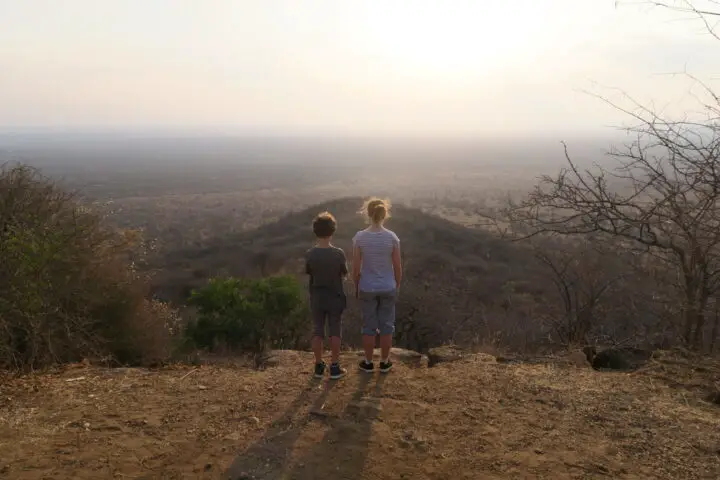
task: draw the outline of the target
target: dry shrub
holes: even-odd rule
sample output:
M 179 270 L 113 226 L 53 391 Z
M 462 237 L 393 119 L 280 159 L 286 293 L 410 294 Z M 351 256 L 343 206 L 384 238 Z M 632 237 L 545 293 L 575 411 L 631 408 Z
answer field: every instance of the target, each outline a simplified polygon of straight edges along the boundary
M 35 368 L 54 363 L 76 361 L 86 357 L 112 358 L 121 363 L 140 363 L 156 357 L 161 335 L 164 310 L 146 300 L 146 282 L 133 268 L 138 255 L 139 237 L 135 232 L 125 232 L 108 229 L 92 211 L 81 206 L 74 196 L 60 189 L 36 170 L 21 165 L 0 167 L 0 368 Z

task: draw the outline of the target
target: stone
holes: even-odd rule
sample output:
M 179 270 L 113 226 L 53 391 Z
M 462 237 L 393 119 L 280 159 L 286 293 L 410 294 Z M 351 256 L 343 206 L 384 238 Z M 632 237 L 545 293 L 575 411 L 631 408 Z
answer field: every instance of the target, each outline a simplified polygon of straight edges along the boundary
M 597 370 L 634 370 L 644 365 L 652 357 L 652 352 L 636 348 L 628 347 L 624 348 L 612 348 L 601 351 L 593 357 L 592 363 L 592 367 Z
M 391 354 L 391 360 L 408 365 L 408 366 L 417 367 L 426 366 L 428 362 L 428 358 L 427 356 L 415 351 L 403 348 L 393 347 L 390 352 Z M 374 354 L 376 359 L 380 359 L 380 349 L 375 349 Z M 357 355 L 359 357 L 364 357 L 364 352 L 358 350 Z
M 711 403 L 718 405 L 720 405 L 720 388 L 714 387 L 713 387 L 710 392 L 706 397 L 706 400 Z
M 591 364 L 588 360 L 586 353 L 582 351 L 576 350 L 568 353 L 563 356 L 563 361 L 569 364 L 574 366 L 583 368 L 585 367 L 590 368 Z
M 460 360 L 466 356 L 466 353 L 454 346 L 443 346 L 430 349 L 428 352 L 428 367 L 432 367 L 440 363 L 454 362 Z

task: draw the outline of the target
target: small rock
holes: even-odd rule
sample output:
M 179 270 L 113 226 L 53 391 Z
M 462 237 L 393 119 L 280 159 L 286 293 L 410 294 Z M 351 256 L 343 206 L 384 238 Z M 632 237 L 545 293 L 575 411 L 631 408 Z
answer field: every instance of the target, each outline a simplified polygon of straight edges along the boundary
M 255 480 L 255 477 L 247 473 L 243 472 L 236 476 L 232 476 L 227 479 L 229 480 Z
M 209 388 L 206 386 L 202 385 L 198 385 L 198 389 L 201 390 L 206 390 Z
M 90 423 L 86 422 L 85 423 L 84 421 L 83 426 L 86 430 L 90 428 Z
M 535 451 L 534 452 L 539 455 L 543 455 L 544 453 L 543 449 L 537 448 L 533 450 Z
M 331 415 L 326 411 L 317 409 L 312 409 L 314 410 L 310 410 L 309 414 L 316 417 L 321 418 L 327 418 Z
M 210 471 L 211 469 L 212 471 L 212 464 L 209 463 L 205 465 L 204 470 L 206 472 Z
M 602 464 L 594 464 L 595 468 L 600 472 L 605 473 L 609 473 L 610 471 L 608 467 Z
M 563 357 L 564 361 L 568 363 L 577 367 L 589 367 L 591 366 L 587 356 L 583 351 L 574 351 L 570 352 Z
M 249 417 L 249 420 L 256 425 L 259 425 L 261 422 L 259 418 L 254 416 L 250 416 L 252 417 Z
M 443 346 L 430 349 L 428 352 L 428 367 L 432 367 L 440 363 L 454 362 L 462 359 L 465 353 L 457 347 L 451 346 Z
M 640 349 L 627 347 L 629 348 L 613 348 L 601 351 L 593 357 L 592 363 L 592 367 L 597 370 L 634 370 L 639 368 L 645 364 L 652 356 L 652 352 Z

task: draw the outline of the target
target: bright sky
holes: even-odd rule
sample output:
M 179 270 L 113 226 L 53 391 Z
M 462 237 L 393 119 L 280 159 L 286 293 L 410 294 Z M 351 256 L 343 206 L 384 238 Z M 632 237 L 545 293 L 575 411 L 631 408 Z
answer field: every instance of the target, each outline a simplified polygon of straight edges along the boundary
M 109 127 L 144 126 L 188 127 L 195 126 L 398 135 L 480 135 L 593 131 L 623 121 L 623 116 L 581 90 L 618 97 L 604 87 L 619 87 L 641 100 L 675 112 L 696 108 L 686 79 L 662 74 L 687 70 L 709 82 L 720 64 L 720 43 L 707 35 L 700 24 L 666 11 L 623 4 L 617 9 L 611 0 L 13 0 L 0 0 L 0 126 Z

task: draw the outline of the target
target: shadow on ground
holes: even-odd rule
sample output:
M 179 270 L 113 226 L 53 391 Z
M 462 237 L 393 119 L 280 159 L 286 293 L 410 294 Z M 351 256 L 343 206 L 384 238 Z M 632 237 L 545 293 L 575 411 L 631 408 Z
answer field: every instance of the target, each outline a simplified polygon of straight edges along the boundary
M 318 381 L 314 381 L 305 388 L 259 440 L 238 456 L 221 478 L 233 480 L 248 480 L 334 478 L 360 478 L 366 462 L 372 434 L 372 424 L 380 415 L 382 390 L 385 375 L 373 376 L 365 374 L 357 376 L 357 387 L 342 412 L 338 416 L 322 413 L 322 409 L 337 382 L 327 380 L 320 394 L 313 400 Z M 304 451 L 297 452 L 295 459 L 291 457 L 298 441 L 308 424 L 314 421 L 326 423 L 326 431 L 321 440 Z M 297 416 L 309 402 L 311 406 L 306 415 Z M 370 388 L 374 381 L 374 388 Z
M 342 414 L 330 422 L 329 428 L 320 442 L 299 456 L 284 479 L 337 478 L 360 479 L 364 470 L 372 437 L 373 422 L 380 416 L 382 389 L 386 375 L 376 376 L 373 390 L 369 392 L 373 379 L 372 375 L 362 374 L 358 377 L 357 388 Z
M 305 405 L 312 401 L 311 410 L 320 409 L 328 397 L 336 382 L 328 381 L 324 384 L 321 392 L 313 402 L 312 400 L 320 381 L 313 378 L 282 414 L 273 421 L 272 425 L 260 439 L 237 457 L 223 475 L 223 479 L 249 479 L 276 478 L 281 475 L 288 462 L 294 446 L 302 432 L 301 425 L 295 425 L 297 415 Z

